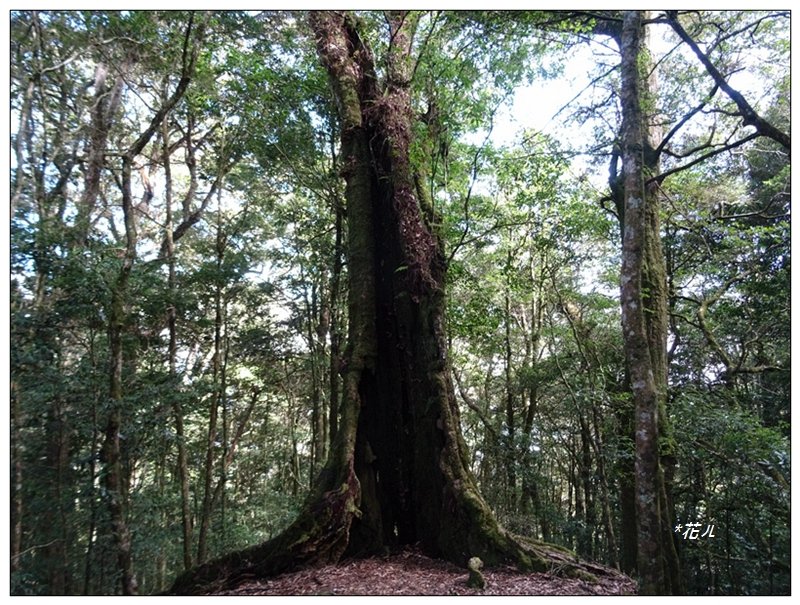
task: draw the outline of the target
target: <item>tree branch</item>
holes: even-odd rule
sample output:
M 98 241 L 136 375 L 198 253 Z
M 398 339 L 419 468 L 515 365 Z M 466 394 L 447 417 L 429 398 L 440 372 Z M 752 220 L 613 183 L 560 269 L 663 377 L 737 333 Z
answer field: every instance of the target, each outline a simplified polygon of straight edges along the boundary
M 470 409 L 474 411 L 494 440 L 498 439 L 497 431 L 495 429 L 491 424 L 485 414 L 468 393 L 461 382 L 459 374 L 454 370 L 452 374 L 461 397 Z
M 789 135 L 781 131 L 759 115 L 747 101 L 741 93 L 731 87 L 725 78 L 679 22 L 676 11 L 667 11 L 668 21 L 675 32 L 691 49 L 706 69 L 715 82 L 736 104 L 745 125 L 754 126 L 758 134 L 773 139 L 784 147 L 790 154 L 791 150 L 791 141 Z
M 666 146 L 675 134 L 695 115 L 703 109 L 714 96 L 719 88 L 719 87 L 716 83 L 715 85 L 708 95 L 698 105 L 683 116 L 662 140 L 655 152 L 658 155 L 665 151 Z
M 669 176 L 678 173 L 715 156 L 743 145 L 750 141 L 755 139 L 762 135 L 757 132 L 748 136 L 733 143 L 724 146 L 703 155 L 685 164 L 663 172 L 648 180 L 646 184 L 658 183 L 660 184 Z

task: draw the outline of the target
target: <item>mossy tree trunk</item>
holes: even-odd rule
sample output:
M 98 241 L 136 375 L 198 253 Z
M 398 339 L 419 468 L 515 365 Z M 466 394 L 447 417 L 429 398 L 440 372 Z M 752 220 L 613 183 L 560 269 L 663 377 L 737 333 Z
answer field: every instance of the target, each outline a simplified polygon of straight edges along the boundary
M 417 17 L 407 12 L 387 12 L 390 39 L 383 83 L 378 80 L 373 55 L 356 18 L 345 12 L 314 12 L 309 17 L 321 61 L 329 74 L 340 113 L 342 174 L 346 181 L 349 333 L 342 382 L 341 417 L 328 460 L 296 521 L 270 542 L 231 554 L 180 576 L 172 587 L 172 593 L 202 593 L 236 585 L 247 578 L 267 577 L 296 567 L 336 562 L 344 555 L 367 556 L 396 546 L 418 544 L 429 554 L 464 566 L 475 555 L 488 564 L 510 563 L 526 570 L 545 570 L 555 563 L 568 572 L 574 569 L 570 557 L 560 550 L 512 536 L 500 527 L 478 491 L 461 434 L 458 411 L 448 366 L 444 314 L 444 283 L 446 264 L 441 242 L 430 226 L 432 207 L 409 157 L 413 117 L 411 102 L 411 48 Z
M 642 11 L 625 11 L 621 33 L 622 77 L 622 151 L 624 169 L 623 246 L 621 285 L 623 335 L 635 410 L 636 484 L 636 510 L 638 526 L 638 567 L 642 594 L 681 594 L 683 590 L 678 559 L 672 535 L 671 471 L 674 459 L 666 410 L 667 390 L 667 343 L 668 321 L 666 270 L 660 233 L 660 199 L 654 176 L 659 173 L 659 155 L 652 140 L 659 138 L 657 129 L 647 126 L 647 113 L 652 114 L 656 83 L 650 72 L 653 67 L 646 51 Z

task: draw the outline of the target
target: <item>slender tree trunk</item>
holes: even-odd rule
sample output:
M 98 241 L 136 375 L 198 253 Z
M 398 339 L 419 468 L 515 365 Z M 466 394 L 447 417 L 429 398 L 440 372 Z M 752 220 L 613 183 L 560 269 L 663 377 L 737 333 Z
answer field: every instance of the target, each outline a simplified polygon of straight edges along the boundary
M 614 567 L 619 569 L 618 548 L 614 526 L 610 500 L 610 493 L 605 461 L 605 449 L 603 445 L 600 417 L 600 411 L 597 404 L 593 401 L 592 408 L 592 416 L 594 432 L 594 450 L 597 467 L 597 473 L 600 486 L 600 496 L 602 509 L 603 521 L 608 549 L 608 562 Z
M 306 328 L 306 338 L 309 344 L 309 350 L 311 369 L 311 399 L 312 407 L 311 426 L 312 430 L 311 449 L 311 458 L 309 468 L 309 484 L 313 485 L 318 470 L 325 461 L 327 440 L 325 423 L 326 419 L 323 401 L 323 371 L 322 364 L 324 357 L 324 341 L 328 329 L 327 322 L 320 304 L 316 280 L 312 280 L 311 300 L 305 294 Z
M 125 76 L 130 70 L 132 62 L 125 60 L 117 72 L 113 87 L 109 90 L 106 82 L 109 74 L 109 67 L 101 62 L 95 67 L 94 96 L 91 111 L 90 135 L 84 175 L 84 188 L 78 206 L 74 226 L 75 233 L 71 244 L 79 248 L 86 246 L 91 224 L 92 217 L 100 190 L 102 173 L 105 168 L 107 144 L 113 117 L 117 111 L 122 98 Z
M 222 451 L 220 458 L 220 476 L 211 499 L 211 511 L 215 508 L 216 502 L 220 500 L 220 540 L 222 544 L 226 544 L 227 530 L 227 495 L 226 491 L 227 485 L 228 458 L 229 450 L 229 422 L 227 390 L 228 358 L 230 342 L 228 334 L 229 326 L 226 308 L 224 323 L 224 337 L 223 360 L 221 376 L 221 399 L 222 423 L 221 431 Z
M 83 594 L 88 595 L 92 594 L 92 579 L 94 571 L 94 564 L 95 538 L 97 532 L 98 514 L 98 505 L 95 493 L 95 484 L 97 477 L 97 456 L 100 446 L 100 435 L 97 411 L 98 399 L 96 395 L 92 402 L 91 415 L 92 436 L 90 452 L 89 485 L 90 518 L 87 533 L 87 546 L 85 558 Z M 97 366 L 94 354 L 94 340 L 92 337 L 92 348 L 91 359 L 93 371 Z
M 23 473 L 21 427 L 21 408 L 19 398 L 19 390 L 14 379 L 10 383 L 11 399 L 11 499 L 10 522 L 10 544 L 11 566 L 10 570 L 12 574 L 19 571 L 22 546 L 23 527 L 22 523 L 23 513 L 23 500 L 22 495 Z
M 122 174 L 122 191 L 126 246 L 121 268 L 112 289 L 108 325 L 108 335 L 110 351 L 110 369 L 109 390 L 110 408 L 106 423 L 102 455 L 105 468 L 104 485 L 111 519 L 113 536 L 117 550 L 117 560 L 123 595 L 134 595 L 138 593 L 138 587 L 133 568 L 131 549 L 131 538 L 125 518 L 124 503 L 124 490 L 126 481 L 123 476 L 124 470 L 121 458 L 120 438 L 123 398 L 123 370 L 124 354 L 122 337 L 126 315 L 125 308 L 129 278 L 136 256 L 136 244 L 137 236 L 131 190 L 131 170 L 132 156 L 123 157 Z
M 506 432 L 503 445 L 505 450 L 503 456 L 507 482 L 506 489 L 505 506 L 509 514 L 516 509 L 516 447 L 515 404 L 512 361 L 511 324 L 512 320 L 510 296 L 508 291 L 509 287 L 507 282 L 504 297 L 504 320 L 505 328 L 504 332 L 505 358 L 505 416 Z M 507 270 L 511 272 L 511 252 L 509 251 L 507 262 Z
M 645 185 L 647 173 L 657 170 L 657 160 L 646 129 L 642 105 L 653 97 L 647 71 L 649 63 L 643 41 L 642 13 L 636 11 L 625 11 L 621 38 L 624 190 L 623 253 L 621 277 L 621 293 L 623 336 L 635 407 L 636 465 L 636 496 L 638 524 L 638 563 L 643 594 L 669 594 L 682 592 L 678 563 L 671 531 L 670 505 L 662 465 L 663 452 L 659 452 L 660 441 L 666 444 L 667 421 L 666 414 L 667 376 L 666 346 L 667 326 L 667 305 L 665 268 L 660 236 L 658 194 Z
M 342 260 L 344 252 L 343 240 L 344 212 L 341 201 L 338 197 L 333 200 L 334 208 L 334 221 L 335 233 L 334 237 L 333 264 L 330 282 L 330 326 L 329 379 L 329 450 L 335 441 L 338 428 L 338 422 L 340 406 L 340 377 L 339 372 L 342 367 L 341 348 L 341 338 L 339 298 L 341 275 L 343 265 Z
M 208 536 L 210 529 L 213 493 L 212 489 L 215 457 L 214 453 L 215 443 L 218 438 L 218 417 L 220 404 L 224 395 L 222 391 L 223 344 L 222 340 L 223 336 L 224 310 L 221 276 L 222 266 L 226 249 L 226 238 L 222 231 L 221 207 L 218 211 L 216 243 L 216 283 L 214 291 L 214 307 L 215 311 L 214 332 L 213 372 L 214 390 L 210 400 L 204 471 L 204 487 L 199 530 L 197 560 L 199 564 L 206 561 L 208 554 Z
M 165 176 L 165 205 L 166 211 L 165 238 L 165 251 L 168 268 L 168 283 L 169 301 L 167 307 L 167 320 L 169 336 L 168 351 L 169 374 L 174 386 L 172 412 L 174 417 L 178 459 L 177 469 L 181 496 L 181 513 L 183 560 L 184 570 L 192 568 L 192 536 L 193 532 L 189 483 L 188 461 L 184 428 L 184 415 L 179 391 L 180 387 L 177 372 L 177 322 L 175 302 L 177 291 L 173 233 L 173 190 L 168 122 L 164 121 L 162 128 L 162 158 Z M 191 139 L 192 133 L 190 126 L 187 135 L 187 156 L 193 160 Z M 189 195 L 193 194 L 193 188 L 190 186 Z
M 71 579 L 69 559 L 69 530 L 68 511 L 71 507 L 71 499 L 68 494 L 68 486 L 70 482 L 69 462 L 70 434 L 71 430 L 64 409 L 64 401 L 56 395 L 49 410 L 46 430 L 47 436 L 47 450 L 46 465 L 50 488 L 49 493 L 52 499 L 44 517 L 42 525 L 48 536 L 47 556 L 49 560 L 49 585 L 50 593 L 56 595 L 66 595 L 71 593 Z
M 32 102 L 35 88 L 35 78 L 31 77 L 28 82 L 20 111 L 19 126 L 15 142 L 15 153 L 16 165 L 13 182 L 13 193 L 10 199 L 10 206 L 9 217 L 13 220 L 16 207 L 24 194 L 27 180 L 25 172 L 28 166 L 25 153 L 26 146 L 30 151 L 32 147 L 30 139 Z
M 591 437 L 587 420 L 583 409 L 579 408 L 580 442 L 580 460 L 579 465 L 581 482 L 584 495 L 584 520 L 579 539 L 578 554 L 593 560 L 595 556 L 594 541 L 594 534 L 596 522 L 594 499 L 594 492 L 592 484 L 592 462 Z
M 213 491 L 212 504 L 212 510 L 223 494 L 227 478 L 227 471 L 233 461 L 238 444 L 248 425 L 249 420 L 261 393 L 260 389 L 254 389 L 248 406 L 239 421 L 237 429 L 233 437 L 230 441 L 222 461 L 221 475 Z
M 167 463 L 169 451 L 165 447 L 160 454 L 156 464 L 155 473 L 155 482 L 157 487 L 159 502 L 165 500 L 167 482 L 166 478 L 168 465 Z M 154 563 L 154 585 L 149 591 L 162 590 L 165 586 L 165 580 L 167 576 L 167 553 L 165 548 L 161 548 L 157 554 Z M 171 511 L 166 510 L 166 507 L 161 507 L 158 513 L 158 519 L 161 527 L 166 527 L 171 521 Z M 143 579 L 142 585 L 147 586 Z M 166 546 L 165 541 L 161 542 Z
M 117 550 L 117 559 L 123 595 L 136 595 L 138 587 L 133 568 L 131 549 L 131 537 L 125 518 L 124 497 L 127 481 L 123 475 L 120 443 L 123 397 L 123 370 L 124 354 L 122 336 L 127 315 L 125 309 L 129 279 L 136 257 L 137 234 L 132 193 L 131 175 L 133 161 L 146 147 L 169 113 L 183 96 L 190 82 L 198 47 L 190 43 L 194 34 L 193 28 L 194 16 L 190 14 L 186 30 L 181 76 L 173 92 L 163 105 L 155 112 L 147 127 L 128 148 L 122 156 L 121 180 L 122 206 L 125 230 L 125 246 L 120 269 L 115 282 L 111 287 L 111 299 L 108 314 L 108 334 L 110 354 L 109 409 L 102 452 L 105 469 L 104 482 L 112 526 L 112 531 Z M 152 197 L 152 191 L 145 182 L 145 196 Z

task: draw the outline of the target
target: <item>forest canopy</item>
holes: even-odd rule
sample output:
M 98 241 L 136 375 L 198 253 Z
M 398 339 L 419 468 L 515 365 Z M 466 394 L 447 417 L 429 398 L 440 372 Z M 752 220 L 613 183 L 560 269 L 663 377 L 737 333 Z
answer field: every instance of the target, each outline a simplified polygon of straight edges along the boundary
M 487 564 L 577 575 L 618 570 L 638 580 L 640 594 L 790 594 L 790 48 L 788 11 L 425 11 L 14 11 L 10 13 L 9 269 L 11 594 L 19 595 L 98 595 L 197 592 L 295 568 L 414 547 L 463 567 L 475 556 Z

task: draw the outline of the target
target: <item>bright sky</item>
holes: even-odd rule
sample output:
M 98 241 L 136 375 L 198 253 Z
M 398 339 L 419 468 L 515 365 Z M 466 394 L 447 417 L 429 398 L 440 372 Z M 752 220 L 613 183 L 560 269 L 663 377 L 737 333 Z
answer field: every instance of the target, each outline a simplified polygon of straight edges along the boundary
M 492 139 L 498 144 L 505 145 L 513 144 L 521 131 L 529 130 L 540 131 L 562 139 L 568 132 L 564 125 L 564 120 L 569 113 L 569 109 L 557 115 L 589 82 L 587 74 L 593 63 L 591 47 L 587 44 L 576 47 L 572 52 L 572 56 L 565 64 L 563 75 L 550 80 L 538 80 L 517 90 L 512 105 L 500 114 L 501 118 L 495 126 Z

